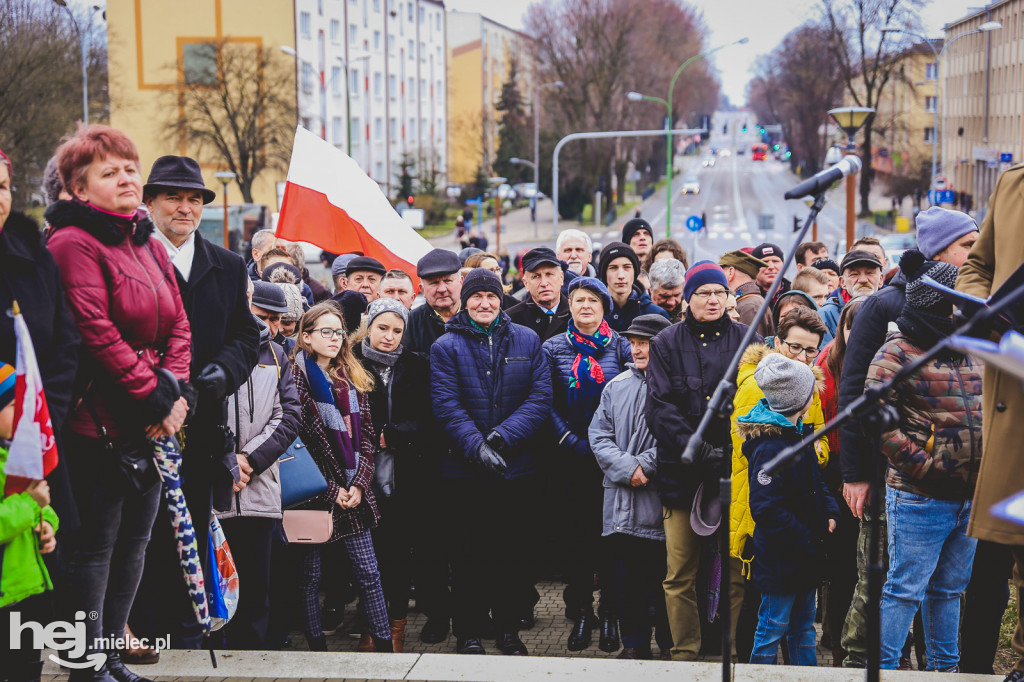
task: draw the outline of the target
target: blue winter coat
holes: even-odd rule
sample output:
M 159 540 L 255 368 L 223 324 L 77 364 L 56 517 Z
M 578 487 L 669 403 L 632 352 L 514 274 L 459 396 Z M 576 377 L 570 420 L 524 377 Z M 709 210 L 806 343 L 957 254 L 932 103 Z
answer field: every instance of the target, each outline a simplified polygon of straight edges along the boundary
M 752 582 L 761 593 L 790 593 L 815 588 L 823 576 L 828 519 L 839 519 L 839 510 L 835 500 L 825 487 L 814 450 L 808 446 L 794 464 L 769 476 L 762 473 L 762 468 L 781 451 L 798 442 L 812 429 L 808 426 L 799 430 L 792 422 L 767 407 L 767 401 L 763 399 L 748 414 L 737 419 L 737 429 L 746 439 L 741 449 L 749 462 L 749 498 L 751 514 L 754 520 Z
M 565 332 L 551 338 L 543 344 L 544 355 L 549 366 L 553 388 L 553 409 L 551 413 L 555 441 L 563 448 L 568 449 L 590 460 L 594 457 L 589 445 L 588 429 L 602 398 L 599 394 L 571 402 L 569 388 L 572 377 L 572 366 L 577 354 Z M 605 386 L 614 378 L 626 370 L 626 363 L 633 361 L 629 341 L 613 331 L 611 343 L 596 357 L 605 375 Z
M 623 308 L 617 308 L 613 302 L 613 309 L 606 314 L 605 318 L 613 330 L 621 333 L 628 329 L 634 319 L 638 316 L 646 314 L 659 314 L 670 320 L 669 314 L 661 307 L 653 303 L 649 295 L 635 286 Z
M 461 311 L 447 323 L 447 332 L 434 343 L 430 350 L 432 395 L 435 418 L 450 439 L 451 446 L 442 457 L 441 474 L 443 478 L 474 478 L 485 479 L 494 475 L 472 460 L 489 433 L 495 429 L 509 447 L 505 455 L 511 479 L 536 473 L 535 457 L 542 443 L 542 429 L 551 411 L 552 391 L 550 373 L 541 350 L 540 338 L 530 329 L 512 323 L 505 312 L 501 310 L 497 328 L 488 335 L 471 324 L 467 311 Z

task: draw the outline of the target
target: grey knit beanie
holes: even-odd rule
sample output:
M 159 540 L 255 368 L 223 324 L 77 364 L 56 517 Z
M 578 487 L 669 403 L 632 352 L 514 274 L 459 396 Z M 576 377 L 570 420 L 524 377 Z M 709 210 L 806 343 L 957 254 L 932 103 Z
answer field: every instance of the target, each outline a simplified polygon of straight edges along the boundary
M 392 313 L 400 317 L 405 325 L 408 323 L 408 316 L 409 312 L 406 306 L 396 299 L 388 298 L 379 298 L 370 303 L 367 310 L 365 318 L 366 327 L 369 328 L 376 317 L 384 313 Z
M 918 214 L 916 219 L 918 248 L 924 255 L 926 259 L 932 259 L 950 245 L 963 236 L 969 233 L 978 231 L 978 227 L 974 220 L 966 213 L 933 206 Z
M 779 353 L 769 353 L 759 362 L 754 374 L 757 385 L 764 393 L 770 408 L 774 411 L 787 416 L 797 413 L 804 408 L 813 394 L 816 380 L 813 372 L 806 364 L 786 357 Z

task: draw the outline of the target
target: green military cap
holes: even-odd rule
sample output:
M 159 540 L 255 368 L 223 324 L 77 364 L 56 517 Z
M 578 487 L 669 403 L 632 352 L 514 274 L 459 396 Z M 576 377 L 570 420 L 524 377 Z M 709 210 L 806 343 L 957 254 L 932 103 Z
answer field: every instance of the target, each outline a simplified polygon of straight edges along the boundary
M 736 250 L 725 253 L 721 256 L 718 264 L 722 267 L 734 267 L 752 278 L 756 278 L 761 268 L 766 267 L 767 263 L 741 250 Z

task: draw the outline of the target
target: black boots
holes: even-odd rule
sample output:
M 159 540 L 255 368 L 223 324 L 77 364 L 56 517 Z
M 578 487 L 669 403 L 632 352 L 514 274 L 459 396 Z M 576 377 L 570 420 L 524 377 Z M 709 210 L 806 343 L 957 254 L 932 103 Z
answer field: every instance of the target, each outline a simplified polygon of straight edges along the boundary
M 449 629 L 449 619 L 446 617 L 429 617 L 421 630 L 419 637 L 422 642 L 430 644 L 434 644 L 442 642 L 448 637 Z
M 513 631 L 506 631 L 504 632 L 499 632 L 496 637 L 496 647 L 505 655 L 513 655 L 524 656 L 528 655 L 528 651 L 525 645 L 519 637 L 517 632 Z
M 617 651 L 620 647 L 620 641 L 617 621 L 615 618 L 601 617 L 600 624 L 600 633 L 599 646 L 600 650 L 609 653 Z
M 486 652 L 479 638 L 467 638 L 465 639 L 457 639 L 457 654 L 474 655 L 484 655 Z
M 106 667 L 110 675 L 118 682 L 152 682 L 152 680 L 140 676 L 125 667 L 120 657 L 120 652 L 115 650 L 108 652 Z
M 571 651 L 581 651 L 585 649 L 590 645 L 592 636 L 592 631 L 596 624 L 596 619 L 591 611 L 587 610 L 580 612 L 576 615 L 572 629 L 568 638 L 567 648 Z
M 323 634 L 316 636 L 315 637 L 308 633 L 305 634 L 309 650 L 313 652 L 326 652 L 327 650 L 326 636 Z

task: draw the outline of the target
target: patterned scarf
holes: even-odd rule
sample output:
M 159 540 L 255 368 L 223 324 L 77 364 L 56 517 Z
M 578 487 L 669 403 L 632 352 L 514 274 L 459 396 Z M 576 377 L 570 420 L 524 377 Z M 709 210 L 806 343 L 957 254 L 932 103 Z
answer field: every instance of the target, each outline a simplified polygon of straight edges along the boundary
M 606 320 L 603 321 L 594 335 L 585 335 L 576 328 L 574 321 L 570 319 L 566 333 L 566 337 L 577 353 L 571 368 L 572 377 L 569 384 L 569 399 L 573 404 L 580 398 L 600 395 L 606 376 L 596 356 L 609 346 L 612 339 L 612 332 Z
M 327 440 L 336 454 L 340 454 L 345 470 L 351 471 L 356 469 L 359 445 L 357 439 L 360 432 L 360 413 L 357 390 L 348 381 L 348 400 L 338 404 L 334 383 L 327 374 L 309 355 L 304 353 L 304 362 L 312 396 L 317 405 L 322 420 L 324 424 Z

